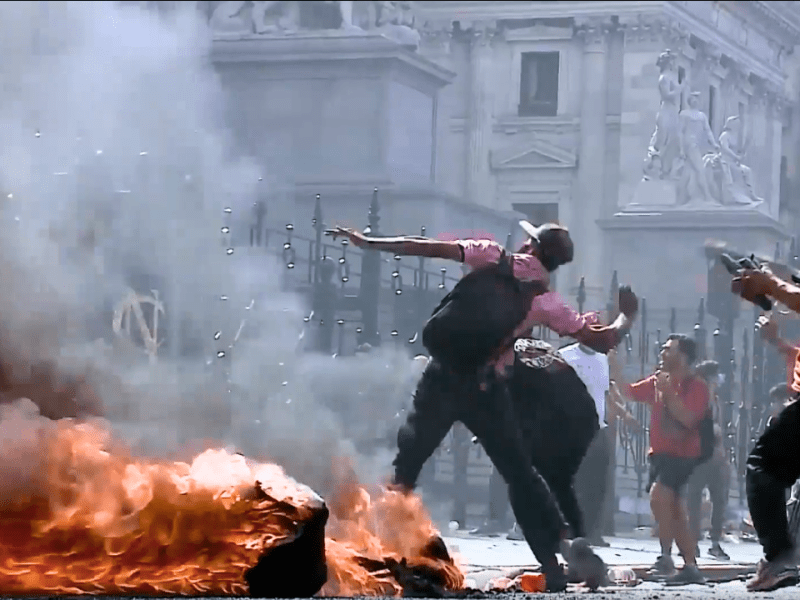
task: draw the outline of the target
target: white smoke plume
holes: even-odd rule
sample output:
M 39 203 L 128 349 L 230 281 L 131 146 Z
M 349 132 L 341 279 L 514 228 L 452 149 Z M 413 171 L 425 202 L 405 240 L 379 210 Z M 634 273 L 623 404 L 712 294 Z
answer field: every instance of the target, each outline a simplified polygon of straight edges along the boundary
M 6 379 L 30 377 L 31 366 L 49 360 L 63 372 L 84 372 L 101 396 L 111 422 L 139 451 L 166 455 L 185 450 L 187 440 L 214 440 L 261 458 L 273 458 L 311 486 L 324 486 L 331 456 L 355 453 L 356 426 L 396 413 L 407 401 L 416 372 L 402 352 L 387 350 L 359 358 L 314 357 L 295 351 L 306 308 L 299 298 L 281 291 L 280 281 L 286 267 L 264 254 L 227 253 L 222 228 L 246 220 L 260 187 L 276 175 L 239 152 L 223 121 L 226 96 L 208 59 L 210 38 L 205 21 L 189 4 L 168 16 L 107 2 L 8 2 L 0 4 L 0 132 L 0 218 L 4 226 L 0 242 L 0 355 Z M 199 340 L 203 356 L 177 361 L 161 350 L 157 366 L 147 365 L 138 349 L 109 350 L 94 340 L 112 327 L 104 311 L 124 296 L 131 273 L 154 275 L 162 282 L 167 338 L 180 330 L 182 338 Z M 369 478 L 385 474 L 387 450 L 359 461 Z M 246 317 L 250 338 L 231 346 L 241 320 Z M 230 394 L 221 377 L 211 376 L 215 370 L 229 370 L 236 394 Z

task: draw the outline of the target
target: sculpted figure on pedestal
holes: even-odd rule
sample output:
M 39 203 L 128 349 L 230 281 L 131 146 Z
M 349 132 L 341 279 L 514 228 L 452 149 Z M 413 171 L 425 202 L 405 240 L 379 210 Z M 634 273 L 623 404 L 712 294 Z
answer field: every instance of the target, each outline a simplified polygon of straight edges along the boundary
M 381 1 L 375 3 L 380 12 L 377 18 L 377 29 L 393 40 L 405 46 L 418 47 L 420 42 L 420 33 L 413 28 L 414 18 L 411 8 L 411 2 L 405 1 Z
M 419 38 L 418 33 L 409 27 L 413 20 L 408 2 L 379 2 L 371 0 L 305 0 L 301 2 L 293 0 L 243 1 L 221 1 L 213 11 L 210 21 L 211 28 L 217 34 L 228 36 L 279 33 L 291 33 L 300 30 L 329 30 L 360 31 L 382 27 L 394 38 L 400 37 L 400 43 L 417 45 Z
M 699 109 L 700 96 L 699 92 L 693 92 L 687 100 L 687 108 L 680 112 L 679 118 L 680 128 L 680 155 L 684 162 L 683 172 L 677 188 L 679 205 L 694 203 L 706 204 L 715 202 L 709 183 L 704 155 L 709 147 L 719 153 L 719 145 L 711 130 L 707 115 Z
M 670 50 L 666 50 L 659 57 L 656 64 L 661 70 L 658 82 L 658 87 L 661 98 L 660 108 L 656 118 L 656 128 L 651 138 L 645 163 L 645 178 L 670 179 L 676 176 L 680 146 L 679 118 L 680 102 L 683 86 L 679 83 L 674 56 Z
M 213 11 L 210 23 L 212 29 L 215 33 L 228 36 L 276 33 L 296 31 L 298 27 L 299 17 L 299 7 L 297 1 L 273 0 L 266 1 L 223 1 Z
M 743 161 L 745 157 L 749 141 L 742 141 L 743 134 L 741 120 L 736 116 L 732 116 L 727 119 L 719 140 L 719 151 L 704 157 L 711 189 L 715 200 L 720 205 L 730 207 L 754 207 L 763 203 L 763 199 L 756 196 L 753 182 L 752 171 Z

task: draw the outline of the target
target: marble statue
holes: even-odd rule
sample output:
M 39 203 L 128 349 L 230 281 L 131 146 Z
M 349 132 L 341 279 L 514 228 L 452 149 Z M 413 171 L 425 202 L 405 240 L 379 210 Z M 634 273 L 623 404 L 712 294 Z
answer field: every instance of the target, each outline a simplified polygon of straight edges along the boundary
M 704 157 L 709 146 L 716 152 L 720 152 L 720 147 L 711 130 L 707 115 L 699 109 L 700 97 L 699 92 L 694 92 L 687 98 L 687 108 L 681 111 L 679 115 L 679 128 L 680 157 L 684 162 L 684 166 L 677 190 L 679 205 L 694 204 L 712 204 L 716 201 L 710 189 Z
M 292 32 L 298 29 L 299 18 L 298 3 L 279 0 L 267 1 L 223 1 L 214 10 L 211 17 L 210 25 L 215 34 L 225 36 L 245 36 L 255 34 L 264 34 L 282 32 Z
M 410 1 L 381 1 L 375 3 L 379 10 L 376 23 L 378 31 L 382 32 L 385 36 L 403 45 L 418 48 L 420 41 L 420 33 L 414 29 L 414 18 Z
M 378 30 L 401 44 L 417 47 L 420 35 L 412 28 L 413 20 L 410 2 L 387 2 L 368 0 L 305 0 L 302 8 L 299 0 L 271 0 L 267 1 L 224 1 L 219 3 L 213 11 L 210 21 L 211 27 L 215 34 L 226 37 L 257 35 L 276 33 L 291 33 L 305 29 L 329 29 L 321 24 L 331 19 L 340 20 L 339 30 L 347 32 L 361 32 L 365 30 Z M 329 8 L 326 16 L 320 16 L 319 8 L 333 5 L 339 18 L 330 15 Z M 308 16 L 302 17 L 301 8 L 313 15 L 312 22 L 306 22 Z
M 661 72 L 658 82 L 658 87 L 661 98 L 660 108 L 656 118 L 656 128 L 651 138 L 645 163 L 645 178 L 668 179 L 675 178 L 678 165 L 678 158 L 680 150 L 679 133 L 679 118 L 680 102 L 684 87 L 678 80 L 675 57 L 670 50 L 666 50 L 659 57 L 656 63 Z
M 719 139 L 719 149 L 717 153 L 707 154 L 704 158 L 710 187 L 716 203 L 726 207 L 742 207 L 753 208 L 763 203 L 763 199 L 756 195 L 753 182 L 752 171 L 744 162 L 748 143 L 741 140 L 743 136 L 741 119 L 737 116 L 731 116 L 726 120 L 725 125 Z

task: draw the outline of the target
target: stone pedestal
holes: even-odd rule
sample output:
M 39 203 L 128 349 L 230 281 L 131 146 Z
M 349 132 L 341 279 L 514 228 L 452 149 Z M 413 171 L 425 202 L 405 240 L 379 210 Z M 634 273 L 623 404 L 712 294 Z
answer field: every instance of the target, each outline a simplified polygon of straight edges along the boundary
M 308 187 L 324 195 L 331 190 L 426 188 L 434 185 L 436 115 L 438 91 L 453 79 L 455 75 L 380 34 L 337 31 L 312 31 L 286 35 L 266 35 L 214 40 L 210 55 L 228 94 L 228 121 L 238 143 L 259 162 L 270 179 L 292 188 Z
M 787 231 L 777 222 L 761 212 L 753 210 L 716 210 L 699 207 L 694 210 L 659 210 L 656 206 L 649 210 L 643 205 L 638 213 L 631 208 L 600 222 L 606 234 L 611 264 L 617 269 L 620 283 L 632 285 L 637 292 L 647 298 L 649 309 L 696 309 L 700 297 L 706 297 L 707 263 L 703 251 L 704 242 L 711 237 L 730 243 L 736 249 L 773 256 L 776 242 L 785 242 L 789 236 Z

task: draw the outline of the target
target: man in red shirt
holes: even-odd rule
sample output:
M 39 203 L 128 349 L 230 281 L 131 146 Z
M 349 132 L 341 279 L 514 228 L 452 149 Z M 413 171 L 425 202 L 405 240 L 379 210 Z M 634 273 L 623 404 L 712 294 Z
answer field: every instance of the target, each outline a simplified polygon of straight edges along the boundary
M 651 508 L 658 525 L 662 553 L 653 568 L 660 574 L 671 576 L 674 583 L 699 583 L 705 581 L 696 564 L 695 551 L 697 541 L 693 537 L 681 496 L 701 454 L 699 425 L 708 410 L 709 402 L 708 388 L 702 380 L 695 375 L 692 368 L 696 358 L 696 345 L 693 339 L 683 334 L 671 334 L 661 349 L 659 369 L 655 374 L 634 384 L 620 386 L 624 393 L 633 400 L 651 406 L 650 439 L 650 496 Z M 675 567 L 671 555 L 673 540 L 684 557 L 685 567 L 675 575 Z M 615 379 L 619 382 L 619 374 L 615 372 Z

